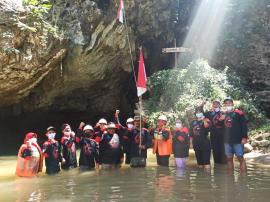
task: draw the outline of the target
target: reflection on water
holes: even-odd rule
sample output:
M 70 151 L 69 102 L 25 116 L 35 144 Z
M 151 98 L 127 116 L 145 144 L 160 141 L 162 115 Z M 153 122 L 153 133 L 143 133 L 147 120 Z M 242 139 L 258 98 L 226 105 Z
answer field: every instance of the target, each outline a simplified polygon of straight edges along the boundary
M 208 171 L 197 169 L 193 160 L 189 161 L 188 169 L 184 170 L 176 170 L 173 166 L 169 168 L 159 167 L 155 166 L 155 159 L 151 156 L 148 162 L 148 168 L 131 168 L 124 166 L 120 170 L 110 171 L 105 171 L 101 170 L 97 171 L 81 172 L 77 169 L 69 171 L 64 171 L 57 175 L 53 176 L 48 176 L 44 174 L 35 178 L 19 178 L 15 177 L 14 173 L 16 161 L 16 157 L 0 157 L 0 201 L 15 201 L 19 202 L 24 201 L 138 201 L 219 201 L 223 202 L 246 201 L 257 201 L 255 202 L 269 201 L 270 191 L 270 173 L 268 168 L 259 167 L 258 165 L 249 163 L 247 174 L 240 174 L 238 166 L 232 174 L 227 171 L 226 166 L 216 166 Z

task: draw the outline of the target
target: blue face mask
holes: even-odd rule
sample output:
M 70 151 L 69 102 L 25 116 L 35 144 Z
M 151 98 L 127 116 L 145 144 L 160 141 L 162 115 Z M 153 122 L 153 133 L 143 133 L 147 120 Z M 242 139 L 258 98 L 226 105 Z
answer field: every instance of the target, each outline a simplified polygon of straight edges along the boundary
M 204 117 L 203 113 L 196 113 L 196 117 L 199 119 L 205 118 Z
M 220 110 L 220 108 L 218 107 L 213 109 L 216 111 L 214 112 L 219 112 Z

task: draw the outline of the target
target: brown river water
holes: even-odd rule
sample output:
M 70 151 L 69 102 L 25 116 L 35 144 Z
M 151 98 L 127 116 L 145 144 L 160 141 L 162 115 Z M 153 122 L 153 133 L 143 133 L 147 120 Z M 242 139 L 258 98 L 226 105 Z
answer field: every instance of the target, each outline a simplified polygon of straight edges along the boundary
M 177 170 L 174 166 L 173 157 L 171 159 L 169 168 L 160 167 L 156 166 L 155 157 L 149 153 L 148 164 L 146 168 L 131 168 L 125 165 L 119 170 L 96 170 L 85 172 L 81 172 L 77 169 L 62 172 L 53 176 L 48 176 L 43 173 L 37 177 L 33 178 L 19 178 L 14 175 L 16 163 L 16 156 L 0 156 L 0 202 L 13 201 L 21 202 L 28 201 L 129 201 L 192 201 L 215 202 L 239 202 L 255 201 L 257 202 L 270 201 L 270 168 L 262 165 L 256 164 L 252 162 L 248 162 L 248 170 L 246 174 L 239 173 L 239 164 L 235 164 L 235 172 L 228 172 L 225 166 L 212 166 L 211 171 L 205 171 L 196 167 L 193 153 L 192 152 L 186 170 Z

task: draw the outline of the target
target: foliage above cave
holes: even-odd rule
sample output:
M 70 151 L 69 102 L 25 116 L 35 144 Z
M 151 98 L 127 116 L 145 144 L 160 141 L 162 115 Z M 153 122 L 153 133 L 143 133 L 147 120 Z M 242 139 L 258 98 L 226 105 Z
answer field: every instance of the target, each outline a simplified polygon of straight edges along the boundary
M 209 110 L 211 106 L 211 101 L 218 99 L 222 101 L 225 97 L 230 96 L 235 100 L 236 107 L 246 112 L 247 117 L 251 123 L 262 124 L 265 119 L 264 115 L 260 112 L 256 106 L 256 100 L 244 88 L 241 83 L 239 78 L 228 71 L 229 67 L 228 67 L 221 71 L 213 68 L 204 60 L 199 60 L 192 62 L 187 68 L 176 68 L 157 72 L 151 76 L 149 81 L 150 97 L 145 104 L 145 109 L 149 116 L 149 121 L 152 126 L 155 122 L 156 118 L 162 113 L 166 114 L 169 118 L 169 125 L 173 124 L 175 119 L 179 118 L 187 122 L 192 116 L 195 107 L 199 106 L 202 102 L 207 100 L 205 107 L 205 110 Z

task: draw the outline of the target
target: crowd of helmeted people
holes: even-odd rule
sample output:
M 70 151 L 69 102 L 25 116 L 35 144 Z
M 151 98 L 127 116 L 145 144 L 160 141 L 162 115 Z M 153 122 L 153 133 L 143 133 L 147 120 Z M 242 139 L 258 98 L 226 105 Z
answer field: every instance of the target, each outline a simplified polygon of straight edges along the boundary
M 246 167 L 245 161 L 243 157 L 244 153 L 244 145 L 247 141 L 247 122 L 243 111 L 234 108 L 234 103 L 233 99 L 228 97 L 223 102 L 223 107 L 220 101 L 214 100 L 210 111 L 204 112 L 203 105 L 195 109 L 194 118 L 189 124 L 189 128 L 185 127 L 180 119 L 176 119 L 174 127 L 171 130 L 167 125 L 167 118 L 163 113 L 158 117 L 156 127 L 149 129 L 146 117 L 136 116 L 132 118 L 128 118 L 124 127 L 119 121 L 119 111 L 117 110 L 113 122 L 108 122 L 102 117 L 95 126 L 81 122 L 75 133 L 69 124 L 63 124 L 61 128 L 62 135 L 59 141 L 56 140 L 56 129 L 52 126 L 48 127 L 46 131 L 47 141 L 40 147 L 37 142 L 38 135 L 34 132 L 30 132 L 26 134 L 24 141 L 18 152 L 18 160 L 16 170 L 17 176 L 35 176 L 42 171 L 43 161 L 45 161 L 46 171 L 47 174 L 55 174 L 63 170 L 69 170 L 78 167 L 83 171 L 97 169 L 115 169 L 120 168 L 122 163 L 128 164 L 132 167 L 145 167 L 147 162 L 147 149 L 151 147 L 153 152 L 156 156 L 158 166 L 169 166 L 169 161 L 170 155 L 174 154 L 175 164 L 177 168 L 185 169 L 188 160 L 190 145 L 194 150 L 198 166 L 206 169 L 210 168 L 210 162 L 211 150 L 213 154 L 214 163 L 221 164 L 227 164 L 229 169 L 233 169 L 234 165 L 233 160 L 234 155 L 239 159 L 241 171 L 245 171 Z M 77 158 L 76 147 L 80 149 L 80 153 L 79 158 Z

